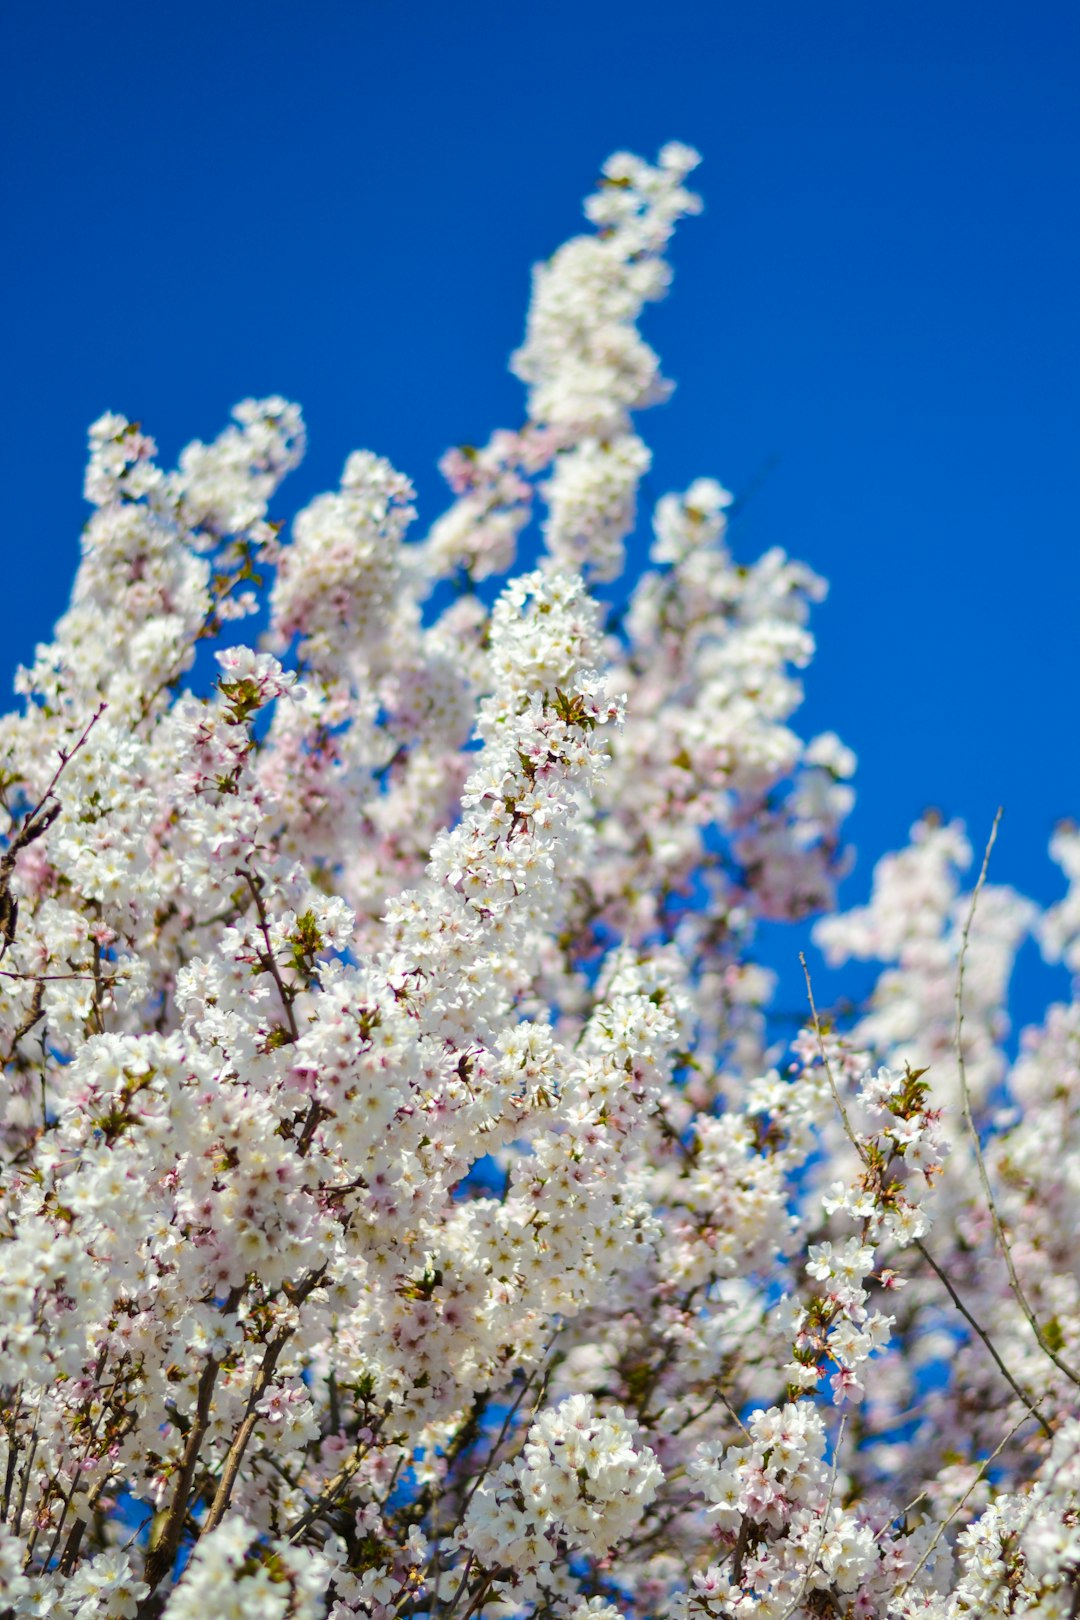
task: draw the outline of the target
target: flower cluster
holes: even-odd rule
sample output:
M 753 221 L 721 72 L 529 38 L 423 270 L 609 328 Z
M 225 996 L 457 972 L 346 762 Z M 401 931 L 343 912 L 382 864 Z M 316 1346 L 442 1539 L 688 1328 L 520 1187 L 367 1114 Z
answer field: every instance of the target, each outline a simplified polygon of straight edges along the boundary
M 616 1406 L 598 1414 L 589 1395 L 571 1395 L 541 1416 L 529 1429 L 518 1464 L 503 1464 L 478 1490 L 470 1503 L 460 1534 L 461 1547 L 482 1566 L 495 1571 L 493 1585 L 512 1570 L 515 1606 L 566 1585 L 554 1566 L 563 1550 L 602 1558 L 614 1545 L 632 1538 L 663 1477 L 655 1456 L 647 1446 L 636 1450 L 637 1426 Z

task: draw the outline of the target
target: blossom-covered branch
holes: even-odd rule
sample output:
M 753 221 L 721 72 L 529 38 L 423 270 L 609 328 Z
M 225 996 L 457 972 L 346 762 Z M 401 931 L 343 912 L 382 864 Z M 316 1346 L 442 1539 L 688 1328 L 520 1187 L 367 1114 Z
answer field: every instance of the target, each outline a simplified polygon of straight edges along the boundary
M 867 905 L 836 912 L 855 759 L 833 732 L 804 738 L 796 724 L 822 580 L 779 550 L 740 556 L 727 491 L 710 472 L 656 502 L 649 545 L 636 539 L 647 450 L 638 417 L 670 392 L 637 321 L 668 288 L 674 226 L 700 206 L 686 185 L 697 155 L 674 143 L 653 163 L 618 153 L 585 208 L 591 227 L 538 268 L 516 373 L 528 390 L 522 423 L 443 458 L 452 502 L 418 539 L 413 486 L 374 451 L 350 454 L 339 485 L 284 523 L 277 494 L 306 444 L 300 409 L 280 398 L 244 401 L 216 441 L 192 444 L 168 472 L 142 426 L 110 413 L 92 426 L 85 494 L 93 507 L 69 609 L 17 678 L 21 706 L 0 721 L 0 1617 L 4 1620 L 406 1620 L 797 1620 L 1076 1614 L 1080 1590 L 1080 1281 L 1080 1002 L 1055 1006 L 1010 1057 L 1006 1006 L 1012 958 L 1027 934 L 1079 970 L 1078 835 L 1063 824 L 1052 847 L 1072 886 L 1048 915 L 996 883 L 963 894 L 964 832 L 929 816 L 876 871 Z M 814 1006 L 796 1037 L 771 1010 L 772 978 L 755 955 L 757 926 L 813 918 L 826 957 L 879 964 L 872 995 L 840 1020 Z

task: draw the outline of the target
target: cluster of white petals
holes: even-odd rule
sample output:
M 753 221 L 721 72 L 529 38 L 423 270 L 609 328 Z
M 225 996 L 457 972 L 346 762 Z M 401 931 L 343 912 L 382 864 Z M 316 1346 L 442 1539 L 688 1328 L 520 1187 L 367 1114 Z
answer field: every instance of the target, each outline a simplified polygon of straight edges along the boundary
M 444 457 L 453 503 L 417 541 L 412 485 L 376 453 L 352 453 L 339 484 L 284 524 L 271 510 L 305 443 L 300 410 L 279 397 L 242 403 L 218 440 L 190 445 L 170 473 L 140 425 L 109 413 L 91 427 L 87 522 L 70 607 L 16 679 L 21 701 L 0 732 L 0 1620 L 876 1620 L 1073 1619 L 1080 1606 L 1080 995 L 1009 1045 L 1009 974 L 1026 937 L 1080 976 L 1080 833 L 1063 823 L 1051 846 L 1068 888 L 1049 912 L 974 874 L 965 831 L 930 814 L 876 870 L 867 904 L 836 913 L 855 758 L 832 731 L 804 738 L 796 721 L 823 581 L 779 549 L 743 559 L 732 495 L 707 475 L 655 503 L 651 544 L 635 532 L 648 452 L 635 417 L 670 391 L 636 323 L 669 283 L 667 252 L 697 155 L 673 144 L 653 164 L 619 153 L 585 208 L 592 227 L 539 267 L 516 373 L 529 389 L 525 423 Z M 758 927 L 813 919 L 826 958 L 875 964 L 874 988 L 855 1008 L 777 1012 Z M 643 561 L 605 607 L 591 586 L 621 580 L 630 547 Z M 536 564 L 509 579 L 521 544 Z
M 631 1540 L 664 1477 L 654 1453 L 647 1447 L 635 1448 L 638 1426 L 615 1405 L 598 1414 L 591 1396 L 575 1393 L 541 1415 L 528 1431 L 517 1465 L 505 1463 L 480 1483 L 468 1506 L 459 1537 L 462 1548 L 476 1564 L 490 1568 L 508 1567 L 513 1571 L 516 1604 L 543 1602 L 548 1595 L 565 1595 L 565 1556 L 577 1552 L 601 1559 L 616 1545 Z

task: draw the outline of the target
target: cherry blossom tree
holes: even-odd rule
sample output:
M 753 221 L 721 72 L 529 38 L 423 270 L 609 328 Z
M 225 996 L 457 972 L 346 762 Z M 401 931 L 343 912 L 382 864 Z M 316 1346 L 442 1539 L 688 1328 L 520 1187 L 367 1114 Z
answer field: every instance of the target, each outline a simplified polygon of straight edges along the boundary
M 1008 1059 L 1006 1006 L 1012 956 L 1030 933 L 1080 976 L 1080 833 L 1063 828 L 1054 842 L 1068 892 L 1048 914 L 978 874 L 962 828 L 926 820 L 876 871 L 866 906 L 836 913 L 854 758 L 834 734 L 803 738 L 794 727 L 821 580 L 779 551 L 737 561 L 725 533 L 729 494 L 709 475 L 657 502 L 646 566 L 620 582 L 648 455 L 637 417 L 669 390 L 636 321 L 666 289 L 671 232 L 698 204 L 685 185 L 696 155 L 672 144 L 653 165 L 617 154 L 585 208 L 592 227 L 538 268 L 516 374 L 528 388 L 524 425 L 445 456 L 453 503 L 419 538 L 408 479 L 366 450 L 285 529 L 272 503 L 305 449 L 301 412 L 281 398 L 245 401 L 213 444 L 192 443 L 169 473 L 139 425 L 110 413 L 91 428 L 87 525 L 70 607 L 16 682 L 22 706 L 0 722 L 0 1021 L 5 1069 L 0 1167 L 0 1615 L 45 1618 L 639 1620 L 1076 1616 L 1080 1611 L 1080 1002 L 1053 1006 Z M 770 1016 L 771 977 L 753 955 L 758 922 L 812 918 L 825 957 L 880 964 L 870 999 L 843 1021 L 808 1003 L 794 1043 Z

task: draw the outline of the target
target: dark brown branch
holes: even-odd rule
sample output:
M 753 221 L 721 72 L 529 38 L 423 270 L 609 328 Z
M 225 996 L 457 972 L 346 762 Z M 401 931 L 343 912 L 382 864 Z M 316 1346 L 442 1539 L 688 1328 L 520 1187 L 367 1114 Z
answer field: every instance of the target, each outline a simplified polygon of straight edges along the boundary
M 296 1041 L 299 1033 L 292 1004 L 293 998 L 281 975 L 273 950 L 269 930 L 269 921 L 259 884 L 254 875 L 245 867 L 239 867 L 236 872 L 247 884 L 251 892 L 258 916 L 259 926 L 265 945 L 265 952 L 258 953 L 260 965 L 270 973 L 278 989 L 292 1043 Z
M 179 1474 L 166 1520 L 148 1555 L 143 1577 L 150 1586 L 150 1597 L 159 1583 L 172 1569 L 179 1549 L 200 1449 L 210 1421 L 212 1398 L 221 1363 L 211 1356 L 203 1368 L 198 1387 L 195 1412 L 187 1436 Z M 235 1311 L 243 1292 L 242 1286 L 231 1289 L 222 1314 L 230 1314 Z
M 208 1534 L 219 1525 L 227 1510 L 244 1454 L 258 1421 L 257 1405 L 271 1381 L 280 1355 L 296 1329 L 289 1327 L 280 1332 L 267 1344 L 249 1396 L 244 1416 L 226 1455 L 219 1483 L 209 1510 L 201 1525 L 201 1533 Z M 294 1288 L 285 1287 L 284 1292 L 293 1305 L 299 1306 L 320 1283 L 325 1271 L 323 1266 Z
M 0 858 L 0 959 L 14 942 L 18 918 L 18 899 L 11 894 L 10 884 L 19 854 L 46 832 L 61 812 L 60 802 L 54 799 L 54 789 L 68 762 L 84 745 L 92 728 L 106 708 L 106 703 L 102 702 L 70 750 L 58 749 L 59 763 L 40 799 L 23 817 Z

